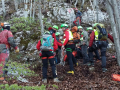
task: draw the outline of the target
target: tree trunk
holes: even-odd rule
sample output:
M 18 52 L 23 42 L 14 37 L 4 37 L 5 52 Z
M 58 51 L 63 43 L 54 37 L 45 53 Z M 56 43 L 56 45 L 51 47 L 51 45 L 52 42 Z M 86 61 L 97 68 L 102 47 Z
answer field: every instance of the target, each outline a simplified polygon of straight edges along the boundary
M 44 2 L 44 11 L 46 9 L 46 5 L 47 1 L 46 0 L 42 1 Z
M 120 35 L 120 18 L 118 9 L 118 5 L 116 0 L 112 0 L 112 3 L 114 11 L 116 23 L 117 29 L 119 33 L 119 37 Z
M 36 6 L 36 1 L 34 0 L 33 11 L 33 17 L 32 15 L 33 19 L 34 22 L 34 20 L 35 16 L 34 18 L 35 14 L 35 10 Z
M 115 20 L 114 17 L 113 13 L 114 13 L 112 8 L 109 3 L 108 0 L 106 0 L 106 7 L 110 17 L 111 25 L 112 30 L 113 34 L 114 41 L 117 54 L 117 60 L 119 67 L 120 65 L 120 49 L 119 46 L 120 48 L 119 41 L 119 37 L 117 33 Z
M 24 0 L 25 6 L 24 5 L 25 10 L 24 13 L 24 17 L 27 18 L 28 16 L 28 7 L 27 3 L 28 5 L 28 0 Z
M 32 11 L 32 0 L 31 1 L 30 12 L 30 21 L 31 23 Z
M 90 1 L 90 3 L 92 7 L 93 11 L 93 16 L 95 17 L 94 24 L 96 21 L 96 17 L 95 10 L 95 6 L 93 5 L 91 0 Z
M 25 10 L 27 10 L 27 6 L 28 0 L 24 0 L 25 6 L 24 5 Z
M 82 0 L 82 2 L 80 10 L 84 9 L 83 8 L 83 7 L 85 0 Z
M 94 0 L 93 3 L 94 8 L 96 12 L 96 17 L 95 22 L 98 23 L 99 22 L 98 13 L 99 6 L 98 5 L 98 0 Z
M 2 0 L 2 4 L 3 14 L 3 20 L 4 20 L 6 13 L 4 0 Z
M 18 0 L 14 0 L 15 8 L 16 12 L 18 9 Z
M 75 7 L 75 9 L 78 2 L 78 0 L 76 0 L 75 5 L 74 3 Z
M 38 4 L 39 8 L 39 18 L 41 29 L 41 35 L 45 34 L 44 33 L 43 23 L 42 19 L 41 6 L 41 0 L 39 0 L 39 6 Z

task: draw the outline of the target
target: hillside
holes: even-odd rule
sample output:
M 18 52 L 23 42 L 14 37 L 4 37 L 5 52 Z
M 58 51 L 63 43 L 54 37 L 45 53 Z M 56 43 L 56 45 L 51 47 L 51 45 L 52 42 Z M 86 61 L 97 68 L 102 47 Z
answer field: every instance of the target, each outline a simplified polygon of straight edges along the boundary
M 52 80 L 52 72 L 49 64 L 48 72 L 49 80 L 47 84 L 43 84 L 42 79 L 42 61 L 40 57 L 39 56 L 39 52 L 36 48 L 36 45 L 38 41 L 41 37 L 41 24 L 39 18 L 39 5 L 41 5 L 42 19 L 44 30 L 45 31 L 47 31 L 50 26 L 57 25 L 59 26 L 59 30 L 57 31 L 61 31 L 60 25 L 63 23 L 67 23 L 70 29 L 73 25 L 73 21 L 75 20 L 75 13 L 73 8 L 75 8 L 75 0 L 44 0 L 39 4 L 38 0 L 15 0 L 18 1 L 12 0 L 4 0 L 6 14 L 4 17 L 4 12 L 2 0 L 0 2 L 0 22 L 8 21 L 11 25 L 11 30 L 14 36 L 15 40 L 16 43 L 20 50 L 20 52 L 16 54 L 14 50 L 11 46 L 11 51 L 9 60 L 8 65 L 8 72 L 6 77 L 8 84 L 3 83 L 5 82 L 0 81 L 0 86 L 1 90 L 5 87 L 7 88 L 11 85 L 14 85 L 10 87 L 12 88 L 16 87 L 16 89 L 15 90 L 19 89 L 21 90 L 24 85 L 26 90 L 32 90 L 31 88 L 34 87 L 33 90 L 39 90 L 41 85 L 41 90 L 44 90 L 45 87 L 46 89 L 47 90 L 118 90 L 120 89 L 119 82 L 113 81 L 110 76 L 114 73 L 119 73 L 119 69 L 120 69 L 117 63 L 115 48 L 114 44 L 111 41 L 107 50 L 107 67 L 108 71 L 104 73 L 103 74 L 100 68 L 101 68 L 101 62 L 96 62 L 95 60 L 95 68 L 86 66 L 81 64 L 83 59 L 78 60 L 79 66 L 75 67 L 75 75 L 69 75 L 65 72 L 69 70 L 69 67 L 67 63 L 65 66 L 57 65 L 57 69 L 58 77 L 62 82 L 63 83 L 54 83 Z M 81 24 L 86 31 L 87 27 L 91 26 L 95 23 L 97 11 L 93 10 L 90 0 L 85 0 L 85 2 L 82 8 L 81 9 L 82 1 L 82 0 L 81 0 L 77 2 L 76 6 L 82 13 L 82 24 Z M 112 33 L 110 23 L 109 16 L 106 10 L 104 0 L 99 0 L 99 7 L 98 14 L 99 18 L 98 19 L 100 23 L 104 23 L 108 32 Z M 118 5 L 120 5 L 120 4 L 119 0 L 118 1 Z M 14 86 L 17 84 L 19 86 Z M 28 87 L 31 86 L 33 87 Z M 12 90 L 14 89 L 9 89 Z

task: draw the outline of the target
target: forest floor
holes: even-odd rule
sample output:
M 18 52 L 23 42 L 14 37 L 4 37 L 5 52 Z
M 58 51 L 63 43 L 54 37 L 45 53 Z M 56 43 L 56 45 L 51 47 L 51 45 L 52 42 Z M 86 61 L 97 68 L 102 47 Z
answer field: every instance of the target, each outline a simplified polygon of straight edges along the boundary
M 102 72 L 101 65 L 101 60 L 100 62 L 96 62 L 95 60 L 95 67 L 94 65 L 95 70 L 89 70 L 90 67 L 89 67 L 85 65 L 81 65 L 82 61 L 82 59 L 78 61 L 79 65 L 79 66 L 74 67 L 75 71 L 75 74 L 73 75 L 69 75 L 66 73 L 69 69 L 69 65 L 61 66 L 62 65 L 57 65 L 57 68 L 58 78 L 63 82 L 59 83 L 54 83 L 52 77 L 52 72 L 50 67 L 49 65 L 48 72 L 48 83 L 43 85 L 47 85 L 46 90 L 119 90 L 120 88 L 120 83 L 112 80 L 111 75 L 114 73 L 118 73 L 120 70 L 119 65 L 118 67 L 116 58 L 111 57 L 115 55 L 114 53 L 107 53 L 107 67 L 108 71 L 104 73 Z M 42 81 L 42 75 L 41 66 L 40 66 L 35 69 L 34 68 L 35 73 L 39 74 L 39 76 L 31 77 L 27 77 L 29 81 L 29 83 L 18 82 L 17 80 L 12 80 L 8 81 L 8 85 L 15 84 L 26 86 L 41 86 L 43 84 Z M 48 85 L 52 85 L 54 84 L 58 86 L 58 89 L 56 89 Z

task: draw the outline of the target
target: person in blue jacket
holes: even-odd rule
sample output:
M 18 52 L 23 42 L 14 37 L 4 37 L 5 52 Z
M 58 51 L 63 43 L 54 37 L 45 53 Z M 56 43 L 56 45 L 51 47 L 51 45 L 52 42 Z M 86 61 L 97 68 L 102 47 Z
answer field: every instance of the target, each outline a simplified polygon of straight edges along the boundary
M 82 14 L 77 8 L 75 9 L 76 13 L 76 19 L 77 20 L 73 21 L 73 23 L 75 26 L 80 26 L 81 24 L 81 20 Z

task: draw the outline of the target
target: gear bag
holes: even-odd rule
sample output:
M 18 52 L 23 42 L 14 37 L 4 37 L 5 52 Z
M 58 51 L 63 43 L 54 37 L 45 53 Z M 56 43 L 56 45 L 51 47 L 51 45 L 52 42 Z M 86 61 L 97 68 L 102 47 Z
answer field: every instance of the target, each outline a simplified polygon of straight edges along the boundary
M 72 32 L 73 36 L 73 42 L 76 43 L 80 42 L 80 36 L 77 31 L 78 30 L 77 26 L 74 26 L 70 31 Z
M 95 36 L 97 36 L 98 40 L 102 41 L 101 40 L 107 40 L 108 35 L 106 29 L 105 29 L 104 24 L 98 24 L 96 26 Z M 97 34 L 99 34 L 97 35 Z M 97 32 L 97 33 L 96 33 Z
M 44 34 L 42 37 L 41 41 L 41 45 L 40 49 L 43 51 L 48 51 L 52 49 L 53 51 L 53 43 L 54 39 L 53 39 L 52 35 L 48 34 Z

